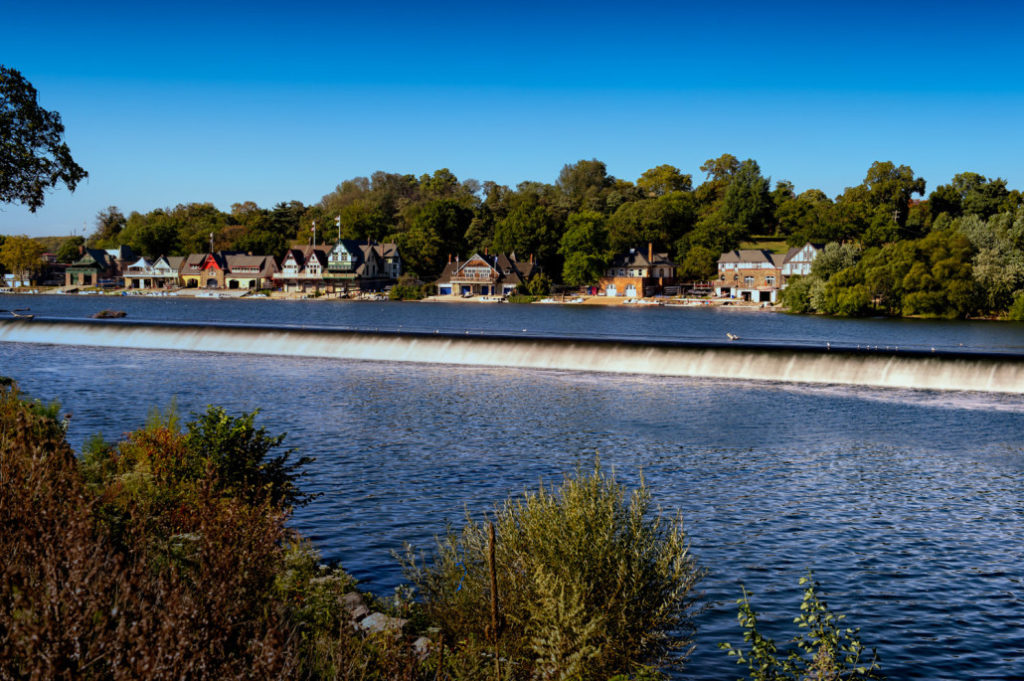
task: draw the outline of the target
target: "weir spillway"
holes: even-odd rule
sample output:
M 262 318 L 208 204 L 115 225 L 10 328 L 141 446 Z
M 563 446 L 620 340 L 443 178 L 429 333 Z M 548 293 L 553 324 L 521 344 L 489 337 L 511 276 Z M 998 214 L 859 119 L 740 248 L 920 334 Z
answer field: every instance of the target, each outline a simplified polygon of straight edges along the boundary
M 344 329 L 105 320 L 36 319 L 0 320 L 0 342 L 72 345 L 149 350 L 188 351 L 517 368 L 724 379 L 848 385 L 891 388 L 1024 393 L 1024 355 L 936 350 L 910 350 L 730 342 L 627 339 L 473 332 Z

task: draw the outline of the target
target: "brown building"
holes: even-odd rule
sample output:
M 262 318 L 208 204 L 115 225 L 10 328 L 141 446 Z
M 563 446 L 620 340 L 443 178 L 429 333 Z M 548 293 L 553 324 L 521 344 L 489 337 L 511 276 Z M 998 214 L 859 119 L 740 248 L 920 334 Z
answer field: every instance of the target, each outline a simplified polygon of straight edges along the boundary
M 489 255 L 485 251 L 484 255 L 476 254 L 465 260 L 449 261 L 436 283 L 438 295 L 467 296 L 481 295 L 490 296 L 506 296 L 514 293 L 521 284 L 526 284 L 540 269 L 532 262 L 519 262 L 514 253 L 507 255 L 503 254 Z
M 65 286 L 85 286 L 94 287 L 102 285 L 116 285 L 120 273 L 117 259 L 105 250 L 83 248 L 79 258 L 65 269 Z
M 736 298 L 756 302 L 777 302 L 777 293 L 783 287 L 790 276 L 810 274 L 811 264 L 819 251 L 819 247 L 809 243 L 802 247 L 789 249 L 785 254 L 773 253 L 762 249 L 736 250 L 723 253 L 718 260 L 718 278 L 714 283 L 716 296 Z
M 646 255 L 633 248 L 627 253 L 617 255 L 599 282 L 599 288 L 609 297 L 622 296 L 633 298 L 652 296 L 664 292 L 665 286 L 673 286 L 677 283 L 675 277 L 676 269 L 674 263 L 670 260 L 667 253 L 653 253 L 653 245 L 649 243 Z

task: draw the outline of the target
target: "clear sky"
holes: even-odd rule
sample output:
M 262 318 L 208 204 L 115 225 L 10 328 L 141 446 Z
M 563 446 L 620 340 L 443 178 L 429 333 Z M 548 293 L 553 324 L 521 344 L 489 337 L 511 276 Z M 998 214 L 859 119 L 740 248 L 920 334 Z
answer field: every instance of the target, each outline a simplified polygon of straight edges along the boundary
M 39 91 L 42 106 L 61 113 L 72 155 L 91 174 L 74 194 L 58 188 L 34 216 L 21 206 L 0 206 L 0 232 L 58 236 L 93 229 L 96 212 L 112 204 L 127 213 L 206 200 L 227 211 L 232 203 L 251 200 L 265 207 L 293 199 L 313 204 L 343 180 L 380 170 L 421 175 L 446 166 L 458 176 L 513 185 L 525 180 L 554 181 L 563 164 L 597 157 L 618 177 L 634 180 L 646 169 L 667 162 L 700 179 L 702 161 L 725 153 L 758 160 L 765 175 L 835 195 L 860 182 L 873 160 L 909 165 L 928 181 L 928 191 L 966 170 L 1007 179 L 1011 188 L 1024 188 L 1024 53 L 1020 48 L 1024 11 L 1012 3 L 908 3 L 630 2 L 513 3 L 321 3 L 302 0 L 239 3 L 13 2 L 4 5 L 0 63 L 18 69 Z

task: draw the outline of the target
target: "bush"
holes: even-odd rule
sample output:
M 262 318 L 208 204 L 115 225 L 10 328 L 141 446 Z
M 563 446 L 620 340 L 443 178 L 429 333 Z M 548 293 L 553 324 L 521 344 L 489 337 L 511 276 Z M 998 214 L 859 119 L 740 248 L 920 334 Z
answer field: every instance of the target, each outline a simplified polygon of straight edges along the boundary
M 388 293 L 389 299 L 394 301 L 403 300 L 420 300 L 435 293 L 435 286 L 432 284 L 426 284 L 414 276 L 407 274 L 403 274 L 395 285 L 393 285 Z
M 1014 297 L 1013 302 L 1008 311 L 1007 316 L 1008 319 L 1014 321 L 1024 321 L 1024 291 L 1018 291 Z
M 461 532 L 450 528 L 446 536 L 438 539 L 437 554 L 429 564 L 407 552 L 404 562 L 408 578 L 419 588 L 427 616 L 443 628 L 447 639 L 460 642 L 451 664 L 471 667 L 460 672 L 465 678 L 475 666 L 494 664 L 480 655 L 489 639 L 507 663 L 503 673 L 510 678 L 602 678 L 634 672 L 646 665 L 682 664 L 688 655 L 697 603 L 695 588 L 702 572 L 690 554 L 680 519 L 652 513 L 650 495 L 644 486 L 629 494 L 597 466 L 592 473 L 565 479 L 560 488 L 542 488 L 508 501 L 494 512 L 496 528 L 495 569 L 500 616 L 498 633 L 491 628 L 487 527 L 468 516 Z
M 845 616 L 833 614 L 819 595 L 820 585 L 809 572 L 799 583 L 805 587 L 799 615 L 793 620 L 797 627 L 806 631 L 793 637 L 788 648 L 781 651 L 772 639 L 765 636 L 758 630 L 757 614 L 750 605 L 748 593 L 744 587 L 742 597 L 737 600 L 739 607 L 738 619 L 744 631 L 743 638 L 749 649 L 735 648 L 728 643 L 720 643 L 719 647 L 737 659 L 737 664 L 747 664 L 751 681 L 862 681 L 885 678 L 880 672 L 877 655 L 873 649 L 869 654 L 860 641 L 858 628 L 841 628 Z
M 199 485 L 191 508 L 170 508 L 168 513 L 182 515 L 173 522 L 194 528 L 155 552 L 147 523 L 126 522 L 123 534 L 116 542 L 94 512 L 103 501 L 85 483 L 56 416 L 56 407 L 22 401 L 16 387 L 0 388 L 0 550 L 6 559 L 0 565 L 0 678 L 149 679 L 287 677 L 297 670 L 297 653 L 287 645 L 290 629 L 279 604 L 265 599 L 280 564 L 280 547 L 287 534 L 282 513 L 248 505 L 213 492 L 212 482 Z M 116 493 L 123 481 L 114 478 L 104 492 Z M 149 560 L 175 551 L 176 560 Z
M 814 312 L 811 303 L 810 297 L 812 284 L 818 279 L 811 277 L 795 276 L 790 279 L 786 287 L 780 291 L 780 302 L 786 307 L 787 311 L 797 314 L 806 314 Z
M 526 287 L 526 291 L 529 295 L 536 296 L 545 296 L 550 293 L 553 283 L 549 276 L 543 273 L 539 273 L 530 279 Z

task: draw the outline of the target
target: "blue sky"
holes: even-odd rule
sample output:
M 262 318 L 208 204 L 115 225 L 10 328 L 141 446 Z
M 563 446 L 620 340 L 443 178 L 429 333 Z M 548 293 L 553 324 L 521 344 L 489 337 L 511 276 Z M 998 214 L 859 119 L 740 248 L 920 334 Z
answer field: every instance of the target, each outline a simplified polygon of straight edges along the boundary
M 908 164 L 934 188 L 965 169 L 1007 179 L 1011 187 L 1024 189 L 1024 59 L 1018 45 L 1024 10 L 990 2 L 899 5 L 874 1 L 853 4 L 735 2 L 714 7 L 709 4 L 604 2 L 500 5 L 453 3 L 329 4 L 300 1 L 230 5 L 118 3 L 7 3 L 0 62 L 18 69 L 38 88 L 42 106 L 61 112 L 73 156 L 91 175 L 73 195 L 60 188 L 34 216 L 21 206 L 0 207 L 0 233 L 59 235 L 93 230 L 95 213 L 109 205 L 142 212 L 186 202 L 208 201 L 225 211 L 235 202 L 253 200 L 263 206 L 294 199 L 313 204 L 343 180 L 380 170 L 418 174 L 448 166 L 457 176 L 514 185 L 525 180 L 553 181 L 564 163 L 598 157 L 614 176 L 634 180 L 647 168 L 669 162 L 699 179 L 702 161 L 726 153 L 758 160 L 765 175 L 835 194 L 860 182 L 873 160 Z

